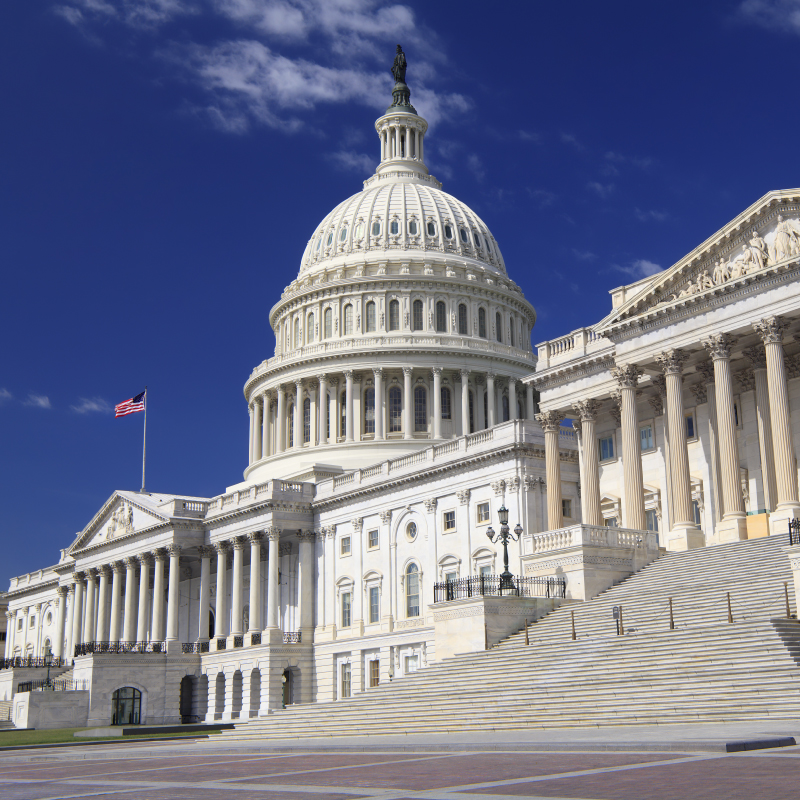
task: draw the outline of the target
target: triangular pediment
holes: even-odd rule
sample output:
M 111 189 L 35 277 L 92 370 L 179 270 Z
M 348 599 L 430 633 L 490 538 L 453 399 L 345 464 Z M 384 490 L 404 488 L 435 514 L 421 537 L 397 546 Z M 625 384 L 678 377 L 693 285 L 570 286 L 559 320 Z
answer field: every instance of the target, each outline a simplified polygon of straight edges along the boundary
M 160 525 L 169 521 L 169 517 L 150 506 L 146 499 L 136 493 L 119 491 L 114 493 L 83 530 L 78 535 L 68 551 L 70 553 Z
M 593 328 L 597 333 L 608 332 L 619 325 L 630 324 L 633 320 L 689 302 L 704 296 L 722 294 L 744 283 L 761 279 L 790 263 L 800 260 L 800 188 L 770 192 L 671 267 L 649 279 L 627 287 L 625 301 Z

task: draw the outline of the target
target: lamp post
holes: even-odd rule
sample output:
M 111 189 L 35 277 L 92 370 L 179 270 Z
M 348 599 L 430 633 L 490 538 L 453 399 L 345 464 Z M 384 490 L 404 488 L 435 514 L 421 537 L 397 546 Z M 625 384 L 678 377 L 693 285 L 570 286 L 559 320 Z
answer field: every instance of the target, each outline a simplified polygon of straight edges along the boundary
M 45 648 L 44 655 L 44 662 L 47 667 L 46 687 L 50 689 L 50 669 L 52 662 L 52 651 L 49 645 Z
M 515 589 L 512 575 L 509 570 L 508 545 L 508 541 L 518 541 L 523 531 L 522 527 L 518 523 L 512 532 L 508 525 L 509 510 L 503 505 L 498 511 L 498 516 L 500 523 L 500 531 L 498 535 L 490 526 L 486 533 L 487 537 L 494 543 L 498 541 L 502 541 L 504 552 L 504 570 L 500 577 L 500 590 L 501 594 L 504 589 Z

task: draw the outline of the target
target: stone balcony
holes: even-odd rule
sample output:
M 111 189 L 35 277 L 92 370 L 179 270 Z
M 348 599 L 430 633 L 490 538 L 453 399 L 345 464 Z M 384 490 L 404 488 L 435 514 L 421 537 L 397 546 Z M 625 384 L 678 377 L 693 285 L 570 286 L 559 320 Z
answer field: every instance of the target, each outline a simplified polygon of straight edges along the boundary
M 611 350 L 614 346 L 610 340 L 596 333 L 590 328 L 580 328 L 560 338 L 544 342 L 537 346 L 538 354 L 537 373 L 557 365 L 606 350 Z

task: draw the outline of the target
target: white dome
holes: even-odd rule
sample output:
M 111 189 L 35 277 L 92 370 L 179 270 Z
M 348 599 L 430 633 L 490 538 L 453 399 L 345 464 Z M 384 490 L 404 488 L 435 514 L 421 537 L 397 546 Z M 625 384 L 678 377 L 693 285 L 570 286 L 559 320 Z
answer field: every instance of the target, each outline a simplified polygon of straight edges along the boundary
M 365 181 L 365 189 L 338 205 L 318 226 L 306 247 L 301 263 L 300 276 L 348 263 L 353 264 L 353 256 L 368 255 L 370 261 L 380 260 L 382 252 L 395 259 L 401 252 L 412 256 L 439 253 L 456 255 L 461 259 L 474 260 L 500 274 L 506 275 L 505 265 L 497 243 L 486 225 L 474 211 L 457 199 L 441 190 L 439 182 L 432 177 L 415 175 L 406 179 L 400 173 L 383 173 Z

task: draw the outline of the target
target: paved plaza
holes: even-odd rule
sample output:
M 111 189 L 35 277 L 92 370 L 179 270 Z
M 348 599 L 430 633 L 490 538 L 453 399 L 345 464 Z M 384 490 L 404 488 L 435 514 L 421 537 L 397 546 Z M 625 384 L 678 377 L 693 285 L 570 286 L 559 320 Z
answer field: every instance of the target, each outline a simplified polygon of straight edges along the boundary
M 0 752 L 0 799 L 8 800 L 60 800 L 68 798 L 160 800 L 252 798 L 256 800 L 346 800 L 369 797 L 384 800 L 498 800 L 511 797 L 611 800 L 720 800 L 774 800 L 797 797 L 800 774 L 800 746 L 765 747 L 793 734 L 800 726 L 723 726 L 717 725 L 502 734 L 487 730 L 484 743 L 467 736 L 357 738 L 235 745 L 216 740 L 201 742 L 127 743 Z M 726 747 L 744 745 L 763 748 L 726 753 Z

